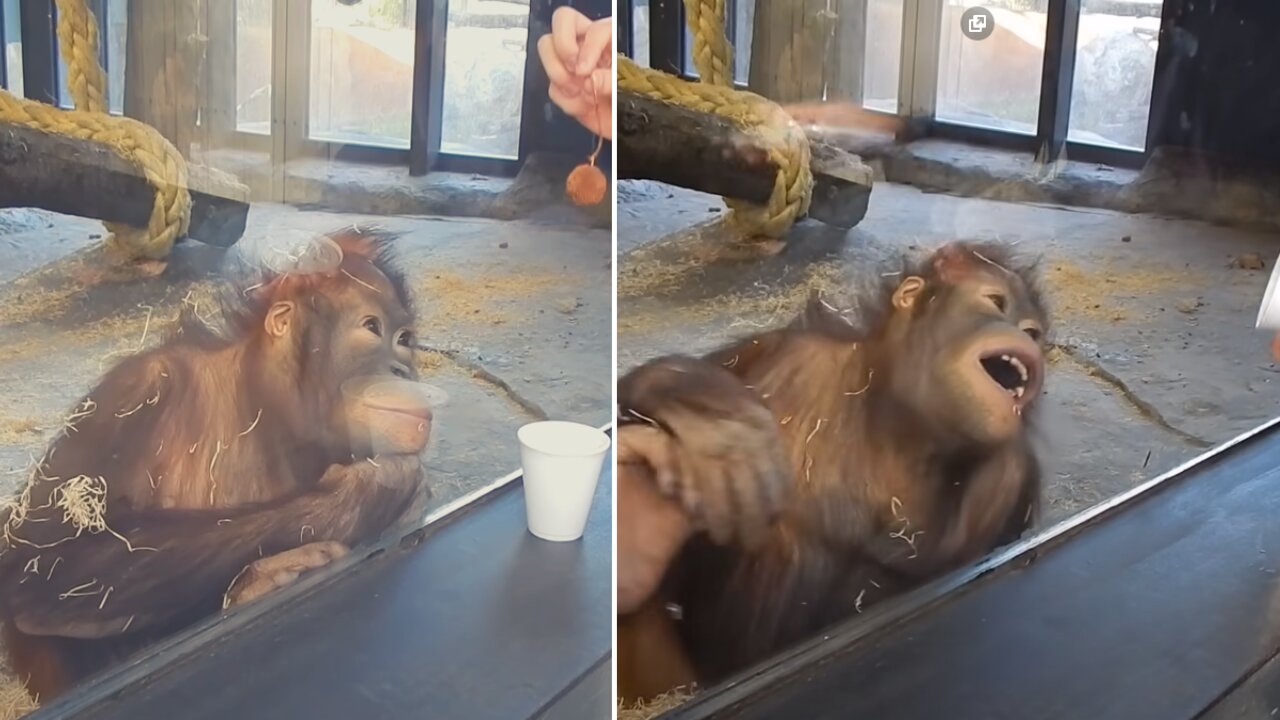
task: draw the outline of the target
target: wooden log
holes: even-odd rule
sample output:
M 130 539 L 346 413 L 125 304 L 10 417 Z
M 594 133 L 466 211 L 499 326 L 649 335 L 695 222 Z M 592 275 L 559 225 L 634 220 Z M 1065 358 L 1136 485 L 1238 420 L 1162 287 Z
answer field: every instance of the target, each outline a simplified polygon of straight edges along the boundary
M 762 148 L 740 132 L 730 121 L 715 115 L 702 113 L 627 92 L 618 93 L 618 177 L 622 179 L 648 179 L 703 192 L 760 204 L 768 201 L 778 169 Z M 865 216 L 874 174 L 856 155 L 811 138 L 811 166 L 815 180 L 809 216 L 832 226 L 846 229 L 854 227 Z
M 149 219 L 154 199 L 154 191 L 144 177 L 129 163 L 104 145 L 0 122 L 0 207 L 33 207 L 64 214 L 144 227 Z M 244 233 L 249 207 L 243 188 L 231 188 L 233 197 L 192 188 L 191 220 L 188 235 L 209 244 L 224 247 L 234 244 Z

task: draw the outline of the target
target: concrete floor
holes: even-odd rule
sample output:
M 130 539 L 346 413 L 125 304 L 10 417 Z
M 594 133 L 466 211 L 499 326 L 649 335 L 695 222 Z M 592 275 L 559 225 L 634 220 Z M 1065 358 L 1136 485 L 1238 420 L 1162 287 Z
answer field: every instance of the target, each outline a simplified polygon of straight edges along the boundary
M 789 321 L 811 287 L 823 287 L 828 300 L 847 300 L 848 274 L 871 271 L 909 247 L 929 248 L 954 238 L 1002 239 L 1043 255 L 1046 284 L 1056 323 L 1050 338 L 1061 348 L 1052 354 L 1040 435 L 1045 448 L 1047 483 L 1043 523 L 1054 523 L 1170 469 L 1276 415 L 1280 391 L 1280 368 L 1269 361 L 1269 337 L 1252 326 L 1277 248 L 1277 236 L 1199 223 L 1097 210 L 999 202 L 925 193 L 905 185 L 877 183 L 866 219 L 847 235 L 809 220 L 793 229 L 786 250 L 773 257 L 746 257 L 734 251 L 718 225 L 722 204 L 717 198 L 643 181 L 619 182 L 619 364 L 621 372 L 656 354 L 707 350 L 732 337 Z M 1241 269 L 1233 261 L 1250 253 L 1259 253 L 1268 266 L 1262 270 Z
M 377 224 L 403 234 L 398 245 L 420 313 L 418 335 L 426 345 L 441 351 L 420 354 L 426 379 L 449 392 L 450 403 L 437 414 L 438 424 L 428 462 L 436 507 L 519 467 L 515 428 L 542 415 L 602 426 L 612 418 L 610 231 L 576 226 L 433 217 L 379 217 L 298 210 L 284 205 L 254 205 L 244 243 L 255 243 L 300 230 L 322 232 L 356 224 Z M 201 245 L 179 246 L 166 272 L 156 277 L 111 272 L 99 254 L 100 224 L 33 211 L 0 211 L 0 399 L 0 493 L 8 494 L 18 487 L 33 456 L 37 456 L 74 403 L 93 385 L 111 352 L 128 351 L 157 340 L 188 294 L 199 299 L 212 280 L 200 271 L 215 267 L 221 252 Z

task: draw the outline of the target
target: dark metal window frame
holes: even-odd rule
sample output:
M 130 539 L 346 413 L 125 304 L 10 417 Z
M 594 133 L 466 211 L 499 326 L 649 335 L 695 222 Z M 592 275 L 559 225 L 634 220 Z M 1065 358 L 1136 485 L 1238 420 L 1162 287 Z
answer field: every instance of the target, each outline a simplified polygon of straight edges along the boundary
M 56 48 L 56 27 L 52 2 L 44 3 L 26 0 L 20 4 L 20 26 L 22 37 L 22 62 L 24 93 L 25 98 L 52 104 L 58 104 L 58 86 Z
M 1081 0 L 1049 0 L 1037 129 L 1035 135 L 941 120 L 931 113 L 918 124 L 925 136 L 1034 154 L 1039 160 L 1051 162 L 1064 155 L 1070 160 L 1119 167 L 1141 167 L 1149 153 L 1148 148 L 1138 150 L 1073 141 L 1068 138 Z M 684 64 L 686 38 L 683 5 L 679 2 L 655 2 L 650 5 L 650 67 L 689 79 L 694 79 Z M 634 42 L 632 25 L 628 16 L 620 48 L 629 55 Z M 733 0 L 729 0 L 725 16 L 732 17 Z M 899 107 L 907 105 L 900 96 Z
M 7 57 L 6 13 L 3 4 L 0 4 L 0 88 L 9 89 Z

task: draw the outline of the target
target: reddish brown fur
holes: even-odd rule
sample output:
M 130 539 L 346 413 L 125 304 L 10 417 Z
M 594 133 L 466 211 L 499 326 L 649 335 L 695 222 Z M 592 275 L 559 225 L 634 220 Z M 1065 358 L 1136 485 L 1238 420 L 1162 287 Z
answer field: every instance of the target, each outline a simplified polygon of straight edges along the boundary
M 662 358 L 634 370 L 619 382 L 620 446 L 626 442 L 627 423 L 650 432 L 655 424 L 674 440 L 668 457 L 649 456 L 678 469 L 665 487 L 708 532 L 693 537 L 666 575 L 662 595 L 680 608 L 679 634 L 702 682 L 715 681 L 875 603 L 970 562 L 1020 534 L 1029 524 L 1038 500 L 1039 468 L 1026 430 L 994 445 L 981 444 L 903 400 L 903 388 L 912 385 L 910 358 L 929 353 L 909 327 L 933 328 L 933 312 L 950 303 L 955 283 L 976 277 L 1006 289 L 1017 309 L 1043 329 L 1046 315 L 1030 267 L 1019 267 L 1014 257 L 999 245 L 954 244 L 922 264 L 909 264 L 880 290 L 860 299 L 861 315 L 849 322 L 817 300 L 793 326 L 745 339 L 702 359 Z M 894 285 L 911 275 L 924 279 L 924 289 L 909 310 L 889 312 Z M 767 486 L 777 481 L 785 488 L 785 498 L 774 504 Z M 724 391 L 730 376 L 753 396 Z M 767 408 L 772 424 L 753 419 L 759 407 Z M 620 668 L 620 675 L 637 676 L 644 668 Z M 1030 405 L 1021 422 L 1029 427 L 1035 405 Z M 637 509 L 619 506 L 622 516 Z M 619 536 L 619 547 L 634 540 Z
M 220 305 L 226 328 L 212 329 L 191 312 L 159 347 L 126 359 L 109 371 L 85 398 L 93 408 L 53 442 L 30 484 L 29 517 L 13 529 L 0 561 L 0 617 L 5 627 L 5 647 L 12 669 L 45 701 L 122 657 L 220 609 L 231 582 L 251 564 L 266 563 L 319 540 L 351 545 L 372 541 L 406 513 L 424 492 L 417 456 L 371 462 L 356 454 L 341 417 L 339 383 L 350 376 L 374 373 L 413 375 L 408 346 L 354 346 L 340 326 L 356 304 L 376 308 L 389 327 L 412 327 L 407 291 L 389 253 L 389 238 L 350 232 L 333 237 L 344 252 L 341 268 L 308 276 L 286 273 L 253 278 L 230 288 Z M 107 487 L 105 516 L 110 532 L 78 532 L 50 502 L 60 483 L 80 475 L 104 478 Z M 279 303 L 294 303 L 289 334 L 273 346 L 264 327 L 269 309 Z

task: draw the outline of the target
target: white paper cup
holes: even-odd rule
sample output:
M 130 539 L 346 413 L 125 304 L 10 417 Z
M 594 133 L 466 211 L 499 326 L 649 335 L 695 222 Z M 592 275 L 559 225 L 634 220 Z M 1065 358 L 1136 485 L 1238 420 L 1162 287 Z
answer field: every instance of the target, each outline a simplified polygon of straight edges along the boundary
M 530 532 L 541 539 L 558 542 L 569 542 L 579 539 L 584 531 L 604 460 L 611 443 L 609 436 L 601 430 L 583 424 L 561 421 L 543 421 L 524 425 L 517 433 L 520 443 L 527 521 Z
M 1267 286 L 1256 322 L 1256 328 L 1271 330 L 1280 330 L 1280 297 L 1276 296 L 1280 286 L 1280 264 L 1273 264 L 1273 269 Z

